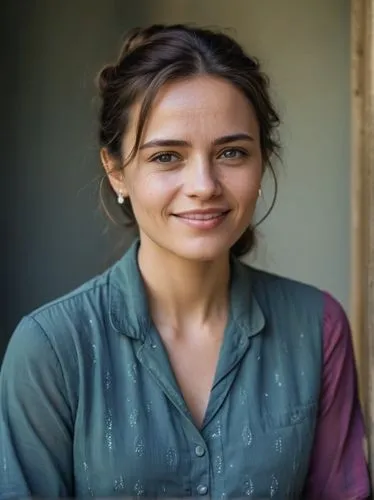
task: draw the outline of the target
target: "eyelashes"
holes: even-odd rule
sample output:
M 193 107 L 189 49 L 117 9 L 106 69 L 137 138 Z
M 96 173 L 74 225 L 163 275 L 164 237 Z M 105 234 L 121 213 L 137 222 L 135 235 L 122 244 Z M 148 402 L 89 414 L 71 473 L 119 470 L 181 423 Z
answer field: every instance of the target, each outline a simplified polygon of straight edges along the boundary
M 235 147 L 230 147 L 220 151 L 216 158 L 219 160 L 223 160 L 229 162 L 234 162 L 250 156 L 248 151 L 242 148 Z M 183 161 L 183 157 L 179 153 L 172 151 L 162 151 L 151 157 L 148 161 L 164 165 L 170 165 L 178 163 Z
M 248 151 L 245 150 L 240 148 L 227 148 L 222 152 L 220 153 L 220 157 L 222 157 L 228 160 L 232 160 L 241 158 L 246 157 L 250 156 L 249 155 Z
M 161 152 L 151 157 L 150 161 L 153 162 L 163 164 L 167 164 L 174 163 L 177 161 L 181 161 L 181 156 L 174 152 L 164 151 L 166 152 Z

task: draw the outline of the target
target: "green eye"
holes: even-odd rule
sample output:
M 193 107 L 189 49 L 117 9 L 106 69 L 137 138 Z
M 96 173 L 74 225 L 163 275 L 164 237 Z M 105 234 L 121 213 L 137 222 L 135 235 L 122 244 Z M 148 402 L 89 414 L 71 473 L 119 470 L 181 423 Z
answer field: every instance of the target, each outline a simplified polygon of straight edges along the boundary
M 243 151 L 239 149 L 235 148 L 230 148 L 232 149 L 227 149 L 221 153 L 220 157 L 226 159 L 238 159 L 244 156 L 246 156 L 246 153 Z
M 178 161 L 179 158 L 173 153 L 169 153 L 165 152 L 166 153 L 161 153 L 153 157 L 152 160 L 158 163 L 164 164 L 171 163 L 177 161 Z

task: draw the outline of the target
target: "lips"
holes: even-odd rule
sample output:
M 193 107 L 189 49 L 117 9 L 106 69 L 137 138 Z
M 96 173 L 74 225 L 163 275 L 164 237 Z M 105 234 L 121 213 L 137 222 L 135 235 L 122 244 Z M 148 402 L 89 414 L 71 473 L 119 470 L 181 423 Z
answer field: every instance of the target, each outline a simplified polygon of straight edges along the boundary
M 207 220 L 225 215 L 229 212 L 229 209 L 223 208 L 210 208 L 212 209 L 197 210 L 193 210 L 172 214 L 177 217 L 187 218 L 195 220 Z
M 182 218 L 191 220 L 202 221 L 216 219 L 224 215 L 229 212 L 227 211 L 220 211 L 222 212 L 208 213 L 194 213 L 180 214 L 176 214 L 176 216 Z
M 191 211 L 182 213 L 174 214 L 177 220 L 178 220 L 195 230 L 208 230 L 213 229 L 219 226 L 225 219 L 230 210 L 224 209 L 205 209 L 207 210 Z

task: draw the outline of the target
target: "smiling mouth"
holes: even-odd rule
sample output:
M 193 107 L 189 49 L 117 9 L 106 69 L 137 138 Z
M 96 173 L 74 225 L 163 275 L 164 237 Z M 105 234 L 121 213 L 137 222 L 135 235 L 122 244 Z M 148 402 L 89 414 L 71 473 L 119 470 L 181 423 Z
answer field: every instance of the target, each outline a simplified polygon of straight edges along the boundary
M 214 211 L 200 212 L 189 212 L 178 214 L 174 214 L 175 217 L 183 223 L 192 228 L 196 230 L 207 230 L 216 228 L 224 221 L 230 210 L 223 211 L 219 211 L 213 212 Z
M 222 217 L 228 213 L 230 211 L 226 210 L 228 211 L 224 211 L 215 213 L 205 213 L 207 214 L 199 213 L 193 213 L 179 214 L 175 214 L 175 216 L 181 218 L 190 220 L 201 221 L 207 221 L 217 219 Z

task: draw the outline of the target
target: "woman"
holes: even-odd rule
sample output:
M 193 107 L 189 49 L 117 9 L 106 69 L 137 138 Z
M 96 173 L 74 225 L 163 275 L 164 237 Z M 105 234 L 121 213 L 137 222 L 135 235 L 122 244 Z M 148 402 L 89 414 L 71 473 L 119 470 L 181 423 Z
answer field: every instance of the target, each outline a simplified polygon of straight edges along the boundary
M 362 499 L 368 496 L 368 480 L 363 449 L 363 429 L 349 328 L 343 310 L 331 296 L 312 287 L 247 267 L 237 259 L 252 248 L 254 241 L 252 218 L 261 189 L 261 178 L 279 149 L 276 135 L 279 119 L 269 98 L 267 80 L 256 61 L 248 57 L 236 43 L 226 35 L 180 25 L 156 26 L 130 32 L 116 64 L 103 68 L 98 79 L 102 103 L 100 118 L 101 159 L 107 175 L 102 187 L 106 208 L 114 199 L 129 222 L 136 222 L 140 235 L 126 255 L 108 271 L 68 295 L 37 310 L 22 320 L 12 337 L 2 367 L 0 393 L 0 497 L 124 496 L 179 497 L 189 496 L 275 498 Z

